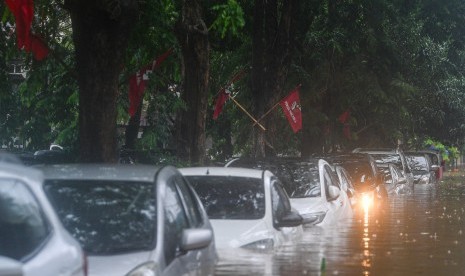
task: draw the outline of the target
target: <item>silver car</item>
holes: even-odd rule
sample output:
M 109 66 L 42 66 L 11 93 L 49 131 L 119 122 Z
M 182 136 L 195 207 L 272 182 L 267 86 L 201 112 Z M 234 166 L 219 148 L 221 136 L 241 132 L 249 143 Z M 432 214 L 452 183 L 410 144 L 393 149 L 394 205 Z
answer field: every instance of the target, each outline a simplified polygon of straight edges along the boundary
M 0 270 L 0 275 L 21 275 L 25 276 L 40 275 L 67 275 L 71 276 L 86 275 L 86 257 L 78 242 L 64 229 L 43 191 L 43 176 L 40 171 L 19 164 L 0 162 L 0 253 L 1 257 Z
M 195 192 L 175 167 L 157 167 L 145 165 L 74 164 L 45 166 L 41 168 L 45 176 L 45 191 L 64 225 L 81 244 L 87 253 L 89 262 L 89 275 L 110 275 L 114 276 L 121 275 L 131 276 L 142 275 L 208 275 L 213 273 L 217 260 L 213 231 L 202 204 Z

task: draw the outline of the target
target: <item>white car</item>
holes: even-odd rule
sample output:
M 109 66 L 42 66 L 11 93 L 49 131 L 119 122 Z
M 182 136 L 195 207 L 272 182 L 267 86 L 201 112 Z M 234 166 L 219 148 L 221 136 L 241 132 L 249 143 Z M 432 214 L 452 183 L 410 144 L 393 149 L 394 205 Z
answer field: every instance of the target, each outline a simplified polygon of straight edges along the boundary
M 411 187 L 408 186 L 408 182 L 406 178 L 400 170 L 395 164 L 389 163 L 383 164 L 378 164 L 379 171 L 384 174 L 384 178 L 386 190 L 389 195 L 407 194 L 411 193 Z
M 253 159 L 241 158 L 228 162 L 226 166 L 231 167 L 243 167 L 267 169 L 271 171 L 280 178 L 286 191 L 290 197 L 292 207 L 296 209 L 304 219 L 304 226 L 333 224 L 353 216 L 353 212 L 351 203 L 345 191 L 341 190 L 338 178 L 332 170 L 327 161 L 317 158 L 286 157 L 284 158 L 277 157 L 268 159 Z
M 332 167 L 338 177 L 340 185 L 342 190 L 345 191 L 350 201 L 353 208 L 359 204 L 361 194 L 358 193 L 355 189 L 353 183 L 353 181 L 349 173 L 343 166 L 339 165 L 336 165 Z
M 19 164 L 0 162 L 0 251 L 1 261 L 0 275 L 21 275 L 25 276 L 42 275 L 65 275 L 72 276 L 87 275 L 86 267 L 87 261 L 85 254 L 78 242 L 65 230 L 43 191 L 43 176 L 40 171 Z
M 288 242 L 293 242 L 302 235 L 302 218 L 291 206 L 288 196 L 282 186 L 280 180 L 269 171 L 263 170 L 236 168 L 212 167 L 181 168 L 180 170 L 185 177 L 190 182 L 202 200 L 214 229 L 217 248 L 246 248 L 267 250 L 278 247 Z
M 213 274 L 218 257 L 216 250 L 213 231 L 200 199 L 176 168 L 171 166 L 161 167 L 144 165 L 76 164 L 40 167 L 45 176 L 44 189 L 64 225 L 81 244 L 88 254 L 90 276 L 99 276 L 180 275 L 209 275 Z

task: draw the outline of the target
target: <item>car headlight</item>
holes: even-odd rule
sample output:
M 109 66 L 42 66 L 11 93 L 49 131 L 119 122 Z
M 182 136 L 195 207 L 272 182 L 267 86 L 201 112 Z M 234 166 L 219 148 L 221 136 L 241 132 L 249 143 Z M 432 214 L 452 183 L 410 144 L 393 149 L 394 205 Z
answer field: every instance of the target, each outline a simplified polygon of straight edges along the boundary
M 156 265 L 154 262 L 150 261 L 150 262 L 145 263 L 137 267 L 128 273 L 126 276 L 156 276 L 156 272 L 155 271 Z
M 301 215 L 303 219 L 303 224 L 317 224 L 323 221 L 326 215 L 326 212 L 322 211 L 320 212 L 311 213 L 301 214 Z
M 241 246 L 242 248 L 251 249 L 265 250 L 272 249 L 274 246 L 274 240 L 272 239 L 263 239 Z

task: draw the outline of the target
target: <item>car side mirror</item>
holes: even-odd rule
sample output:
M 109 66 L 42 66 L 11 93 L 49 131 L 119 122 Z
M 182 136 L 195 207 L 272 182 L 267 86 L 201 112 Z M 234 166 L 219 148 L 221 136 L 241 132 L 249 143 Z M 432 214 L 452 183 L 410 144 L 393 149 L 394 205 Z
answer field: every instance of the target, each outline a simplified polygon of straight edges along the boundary
M 2 256 L 0 256 L 0 275 L 17 276 L 21 276 L 23 275 L 22 264 L 19 262 L 13 259 Z
M 184 229 L 182 233 L 181 249 L 184 251 L 199 249 L 206 247 L 212 242 L 213 238 L 213 233 L 214 232 L 209 229 Z
M 335 186 L 329 186 L 328 189 L 328 197 L 327 195 L 328 201 L 333 201 L 337 199 L 340 195 L 340 191 L 341 192 L 339 188 Z
M 294 210 L 292 210 L 284 216 L 279 219 L 276 226 L 279 227 L 295 227 L 303 224 L 303 219 L 301 215 L 296 211 Z

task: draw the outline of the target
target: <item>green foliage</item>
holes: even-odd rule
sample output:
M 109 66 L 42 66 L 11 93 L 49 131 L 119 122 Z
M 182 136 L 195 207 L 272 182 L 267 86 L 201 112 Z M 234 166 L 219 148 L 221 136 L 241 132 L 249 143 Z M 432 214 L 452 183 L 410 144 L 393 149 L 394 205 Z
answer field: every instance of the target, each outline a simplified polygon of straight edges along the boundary
M 244 27 L 245 23 L 244 15 L 243 11 L 241 7 L 236 0 L 228 0 L 226 4 L 222 4 L 214 5 L 211 9 L 219 14 L 214 21 L 210 28 L 215 31 L 219 32 L 221 34 L 221 38 L 225 38 L 226 34 L 229 32 L 236 36 L 240 35 L 240 30 Z

